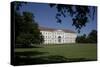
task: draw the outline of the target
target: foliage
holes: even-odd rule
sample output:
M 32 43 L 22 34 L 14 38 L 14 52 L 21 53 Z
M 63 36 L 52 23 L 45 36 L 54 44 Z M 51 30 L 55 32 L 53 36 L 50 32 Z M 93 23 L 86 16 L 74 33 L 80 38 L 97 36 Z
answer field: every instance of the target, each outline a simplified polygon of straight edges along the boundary
M 77 36 L 76 41 L 78 43 L 86 43 L 87 42 L 86 38 L 86 34 L 81 35 L 83 36 Z
M 30 44 L 38 44 L 43 43 L 44 40 L 42 34 L 41 35 L 39 28 L 38 30 L 38 25 L 35 21 L 34 19 L 34 15 L 32 13 L 28 12 L 23 12 L 21 15 L 20 11 L 19 13 L 17 9 L 15 9 L 15 16 L 14 14 L 15 20 L 15 40 L 16 44 L 21 44 L 25 46 L 30 46 Z M 19 5 L 14 5 L 17 7 L 15 8 L 19 7 Z
M 82 27 L 85 27 L 89 20 L 89 17 L 93 18 L 93 17 L 95 13 L 96 8 L 93 6 L 92 7 L 86 6 L 75 5 L 71 5 L 57 4 L 50 4 L 51 9 L 53 7 L 55 7 L 56 8 L 58 12 L 57 11 L 56 18 L 58 23 L 61 23 L 62 21 L 61 16 L 66 17 L 68 15 L 72 17 L 72 21 L 73 21 L 72 25 L 75 26 L 79 33 Z
M 37 44 L 38 43 L 39 44 L 43 42 L 43 38 L 42 33 L 41 35 L 39 28 L 38 30 L 38 25 L 32 18 L 32 14 L 27 12 L 23 12 L 23 16 L 20 17 L 22 18 L 20 18 L 18 19 L 18 17 L 15 18 L 17 18 L 15 21 L 15 25 L 16 29 L 15 27 L 16 31 L 16 43 L 29 45 L 30 44 L 32 43 L 35 44 L 33 43 Z M 19 20 L 19 19 L 21 19 L 21 21 Z M 20 21 L 18 22 L 16 21 Z
M 97 31 L 96 30 L 92 30 L 88 35 L 87 37 L 86 34 L 84 34 L 81 36 L 77 36 L 76 41 L 78 43 L 97 43 Z
M 87 38 L 89 42 L 93 43 L 97 43 L 97 31 L 96 30 L 92 30 L 88 36 Z

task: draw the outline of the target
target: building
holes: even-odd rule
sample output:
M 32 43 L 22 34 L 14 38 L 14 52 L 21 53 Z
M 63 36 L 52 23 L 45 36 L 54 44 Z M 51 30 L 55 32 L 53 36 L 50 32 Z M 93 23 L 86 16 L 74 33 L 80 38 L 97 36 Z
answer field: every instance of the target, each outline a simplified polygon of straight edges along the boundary
M 44 44 L 58 44 L 71 43 L 75 43 L 75 42 L 77 35 L 74 31 L 69 30 L 65 29 L 55 29 L 43 27 L 38 28 L 40 29 L 40 31 L 42 34 L 44 38 Z

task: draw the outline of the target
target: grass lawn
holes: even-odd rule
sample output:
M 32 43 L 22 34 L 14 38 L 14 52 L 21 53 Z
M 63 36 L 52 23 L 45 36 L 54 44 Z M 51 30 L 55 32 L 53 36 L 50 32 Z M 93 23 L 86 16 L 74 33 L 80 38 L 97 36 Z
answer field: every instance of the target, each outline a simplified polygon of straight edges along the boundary
M 97 58 L 97 45 L 95 44 L 67 44 L 55 45 L 51 44 L 53 45 L 43 45 L 38 48 L 17 48 L 15 49 L 16 55 L 21 55 L 19 56 L 23 57 L 27 56 L 33 58 L 31 57 L 36 58 L 42 59 L 40 58 L 45 58 L 45 60 L 49 59 L 45 57 L 47 57 L 52 56 L 49 58 L 51 61 L 52 58 L 55 59 L 54 57 L 56 56 L 56 60 L 60 58 L 59 57 L 64 59 L 67 58 L 71 58 L 71 60 L 77 58 L 81 58 L 80 61 L 79 59 L 80 62 L 83 57 L 85 59 L 96 60 Z

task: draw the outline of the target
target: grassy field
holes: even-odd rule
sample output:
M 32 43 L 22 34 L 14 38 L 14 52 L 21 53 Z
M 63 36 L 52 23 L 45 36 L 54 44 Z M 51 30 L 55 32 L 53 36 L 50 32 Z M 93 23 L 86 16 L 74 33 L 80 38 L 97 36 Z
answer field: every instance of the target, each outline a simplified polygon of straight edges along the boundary
M 43 59 L 44 60 L 46 61 L 44 63 L 48 61 L 48 63 L 51 62 L 49 63 L 55 62 L 59 61 L 57 62 L 65 61 L 63 62 L 70 61 L 76 61 L 74 60 L 78 61 L 91 60 L 96 60 L 97 58 L 97 45 L 95 44 L 69 44 L 55 45 L 51 44 L 53 45 L 45 45 L 39 46 L 36 48 L 17 48 L 15 49 L 15 53 L 18 57 L 19 56 L 23 58 L 28 57 L 29 59 L 29 57 L 33 58 L 33 61 L 35 57 L 36 58 L 38 58 L 38 60 L 42 59 L 40 63 L 42 63 Z M 37 59 L 35 59 L 36 62 Z M 38 64 L 37 61 L 36 64 Z

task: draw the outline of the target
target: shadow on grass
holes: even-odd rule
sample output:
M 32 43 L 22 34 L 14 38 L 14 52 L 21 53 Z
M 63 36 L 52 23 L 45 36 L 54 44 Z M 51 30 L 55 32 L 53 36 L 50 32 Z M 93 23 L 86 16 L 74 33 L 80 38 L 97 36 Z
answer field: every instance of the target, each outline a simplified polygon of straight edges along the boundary
M 26 65 L 39 64 L 43 64 L 56 63 L 61 63 L 70 62 L 74 62 L 87 61 L 92 61 L 97 59 L 93 59 L 81 58 L 66 58 L 62 56 L 55 55 L 45 56 L 37 56 L 40 55 L 46 54 L 46 52 L 30 51 L 26 51 L 28 52 L 15 52 L 14 64 L 15 66 L 22 65 Z
M 42 46 L 38 45 L 31 45 L 33 46 L 29 45 L 31 46 L 27 45 L 28 46 L 24 45 L 15 45 L 15 48 L 44 48 Z
M 42 55 L 47 53 L 48 52 L 44 52 L 34 51 L 27 51 L 23 52 L 15 52 L 15 56 L 20 56 L 18 57 L 23 56 L 27 56 L 25 57 L 30 56 L 36 56 L 34 55 L 38 56 L 36 55 Z

